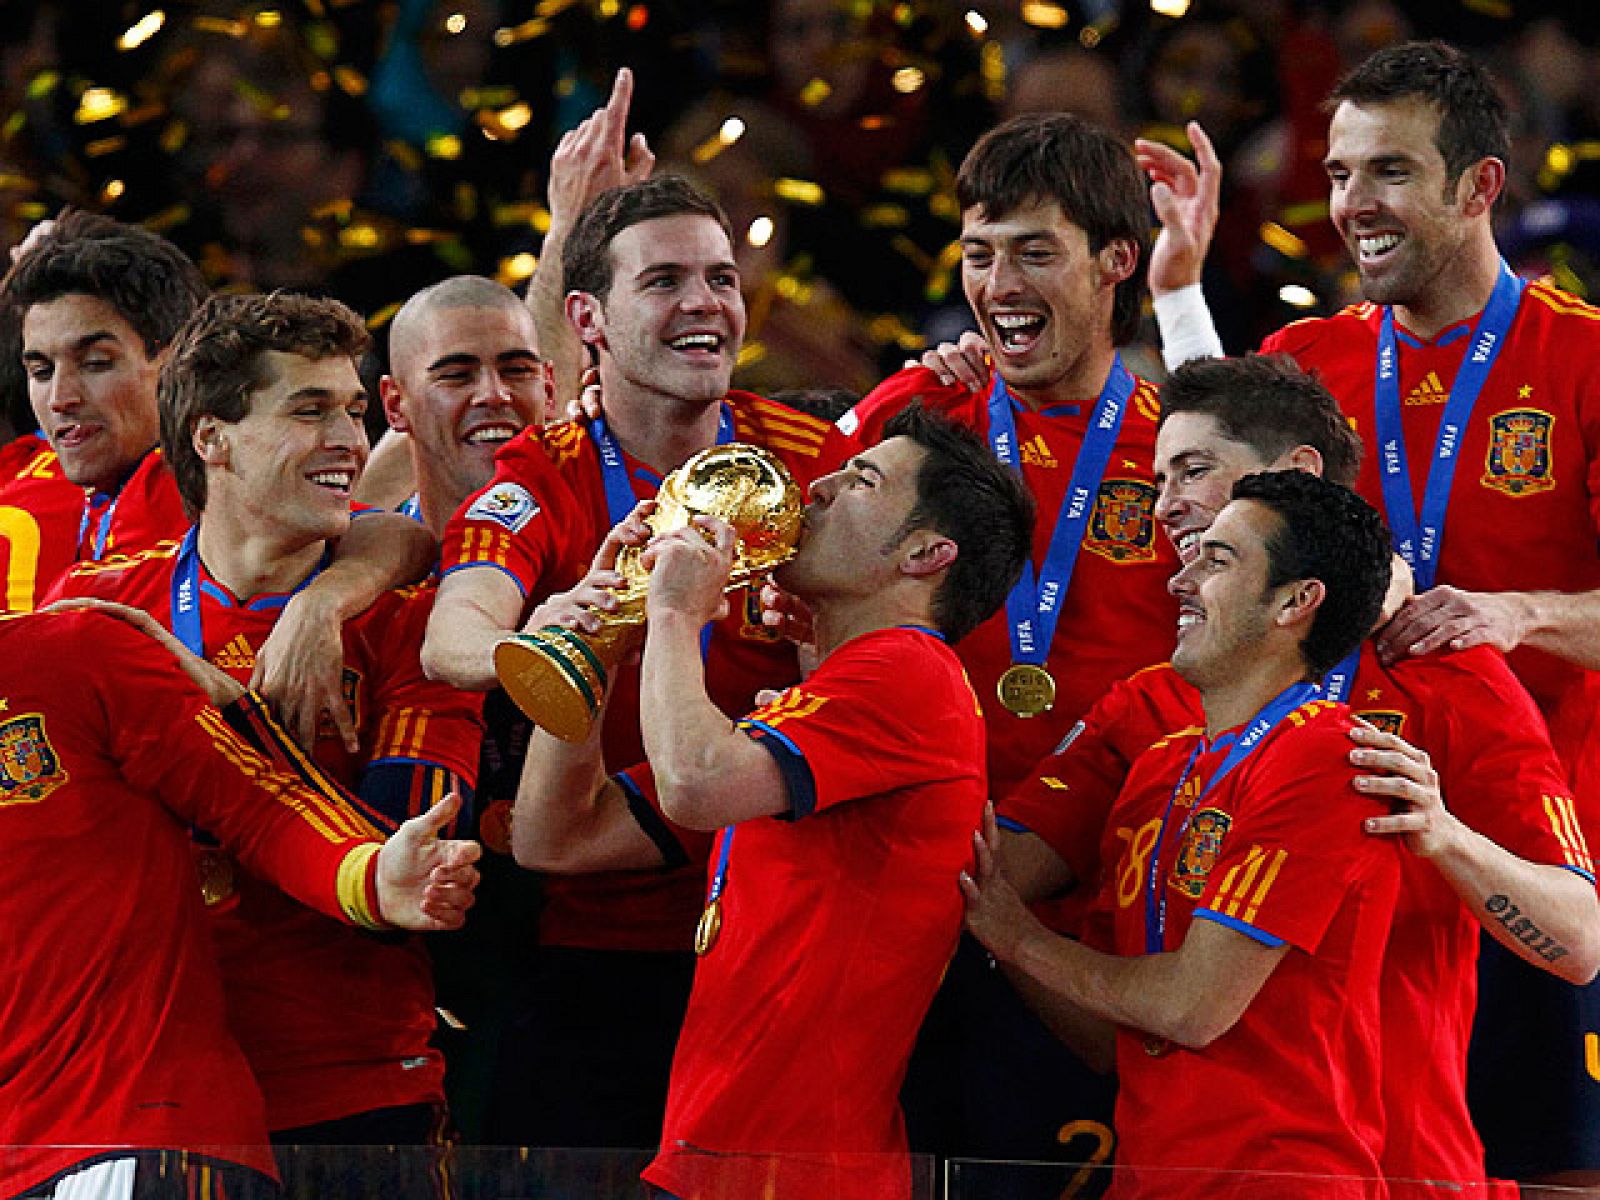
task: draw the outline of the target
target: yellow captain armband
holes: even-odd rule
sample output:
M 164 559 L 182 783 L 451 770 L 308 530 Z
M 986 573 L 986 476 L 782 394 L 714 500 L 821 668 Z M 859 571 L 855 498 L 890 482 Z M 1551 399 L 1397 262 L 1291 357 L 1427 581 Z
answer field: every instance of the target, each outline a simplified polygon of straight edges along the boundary
M 336 888 L 340 909 L 355 925 L 372 930 L 387 930 L 392 928 L 379 914 L 375 880 L 376 868 L 374 861 L 382 843 L 364 842 L 355 847 L 345 856 L 338 869 Z

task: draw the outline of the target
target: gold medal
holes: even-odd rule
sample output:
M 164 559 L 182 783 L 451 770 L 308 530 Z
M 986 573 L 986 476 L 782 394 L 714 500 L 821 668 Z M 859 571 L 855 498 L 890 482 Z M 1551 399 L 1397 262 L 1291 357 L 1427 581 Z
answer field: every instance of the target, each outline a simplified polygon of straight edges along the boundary
M 1152 1035 L 1146 1035 L 1143 1040 L 1143 1047 L 1147 1055 L 1151 1057 L 1163 1057 L 1170 1053 L 1173 1045 L 1167 1039 Z
M 208 907 L 219 905 L 231 897 L 236 891 L 236 869 L 232 858 L 226 851 L 212 847 L 198 848 L 194 858 L 204 904 Z
M 1055 701 L 1056 687 L 1054 679 L 1043 666 L 1017 663 L 1010 666 L 1000 677 L 997 687 L 998 697 L 1006 709 L 1021 718 L 1033 718 L 1051 710 Z
M 714 947 L 718 939 L 722 925 L 722 918 L 720 900 L 713 899 L 707 904 L 698 923 L 695 936 L 694 948 L 697 955 L 704 956 Z
M 479 839 L 486 849 L 508 857 L 512 852 L 511 845 L 512 803 L 505 800 L 497 800 L 488 805 L 479 818 Z

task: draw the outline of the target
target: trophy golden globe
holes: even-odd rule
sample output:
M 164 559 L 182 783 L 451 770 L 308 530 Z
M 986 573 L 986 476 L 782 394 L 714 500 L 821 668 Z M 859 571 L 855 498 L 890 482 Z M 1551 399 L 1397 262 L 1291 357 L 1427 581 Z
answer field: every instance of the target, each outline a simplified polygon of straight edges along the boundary
M 588 634 L 554 625 L 507 636 L 495 646 L 494 663 L 501 686 L 529 718 L 556 738 L 573 743 L 586 738 L 600 709 L 612 673 L 639 641 L 644 626 L 649 573 L 641 561 L 641 547 L 624 547 L 615 566 L 625 579 L 615 610 L 598 613 L 604 625 L 598 633 Z M 726 591 L 735 591 L 760 579 L 794 555 L 804 511 L 801 491 L 784 464 L 766 450 L 744 443 L 728 443 L 700 452 L 664 479 L 648 524 L 657 536 L 689 525 L 695 516 L 716 516 L 733 527 L 739 541 Z

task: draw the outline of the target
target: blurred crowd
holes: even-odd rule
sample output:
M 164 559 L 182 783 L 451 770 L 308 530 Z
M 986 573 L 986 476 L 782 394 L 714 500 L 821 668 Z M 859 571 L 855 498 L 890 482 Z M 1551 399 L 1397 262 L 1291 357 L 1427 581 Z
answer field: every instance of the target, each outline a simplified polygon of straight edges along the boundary
M 739 229 L 752 326 L 737 382 L 762 391 L 827 385 L 861 392 L 920 347 L 956 335 L 970 319 L 959 292 L 954 167 L 979 133 L 1000 117 L 1043 108 L 1073 110 L 1125 135 L 1161 139 L 1187 151 L 1184 123 L 1197 118 L 1213 137 L 1226 168 L 1222 224 L 1206 282 L 1226 347 L 1239 352 L 1293 317 L 1332 311 L 1353 294 L 1349 269 L 1327 222 L 1322 98 L 1340 73 L 1375 48 L 1408 37 L 1444 36 L 1480 52 L 1509 89 L 1517 136 L 1499 235 L 1510 257 L 1588 298 L 1600 285 L 1600 11 L 1577 0 L 1191 0 L 1002 3 L 946 0 L 185 0 L 157 9 L 145 0 L 83 6 L 46 0 L 5 0 L 0 12 L 0 231 L 11 245 L 66 203 L 147 225 L 173 239 L 221 290 L 290 288 L 333 294 L 367 316 L 381 343 L 388 318 L 412 291 L 449 273 L 484 273 L 516 288 L 533 272 L 547 220 L 544 176 L 555 141 L 601 101 L 618 65 L 633 64 L 639 81 L 633 119 L 663 161 L 714 190 Z

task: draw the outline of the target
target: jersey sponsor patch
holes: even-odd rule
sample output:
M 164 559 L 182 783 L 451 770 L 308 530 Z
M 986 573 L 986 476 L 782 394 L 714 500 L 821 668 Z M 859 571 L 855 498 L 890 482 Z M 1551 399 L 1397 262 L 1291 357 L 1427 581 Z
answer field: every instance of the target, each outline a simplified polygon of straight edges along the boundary
M 1082 547 L 1116 564 L 1125 564 L 1152 561 L 1156 556 L 1153 513 L 1157 492 L 1152 484 L 1140 480 L 1115 478 L 1106 480 L 1100 485 Z
M 68 775 L 46 734 L 44 714 L 33 713 L 15 717 L 0 724 L 0 806 L 39 802 L 68 782 Z
M 1232 816 L 1223 810 L 1212 808 L 1203 808 L 1194 813 L 1176 856 L 1169 882 L 1173 888 L 1191 899 L 1198 900 L 1203 893 L 1211 871 L 1219 857 L 1225 836 L 1232 824 Z
M 501 482 L 492 486 L 475 500 L 464 515 L 466 520 L 494 521 L 512 533 L 519 533 L 540 510 L 538 503 L 526 489 L 515 483 Z
M 1485 472 L 1480 481 L 1484 486 L 1513 497 L 1535 495 L 1553 489 L 1556 485 L 1551 466 L 1551 448 L 1554 418 L 1551 414 L 1532 409 L 1515 409 L 1496 414 L 1490 418 L 1490 436 Z

